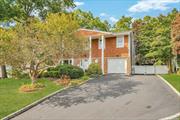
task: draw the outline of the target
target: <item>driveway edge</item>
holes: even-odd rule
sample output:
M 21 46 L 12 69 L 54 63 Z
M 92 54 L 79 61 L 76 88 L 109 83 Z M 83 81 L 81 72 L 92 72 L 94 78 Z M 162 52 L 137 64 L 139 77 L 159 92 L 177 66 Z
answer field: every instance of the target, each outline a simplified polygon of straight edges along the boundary
M 168 82 L 162 77 L 159 75 L 155 75 L 161 79 L 159 80 L 161 80 L 168 85 L 171 89 L 172 91 L 173 89 L 174 93 L 178 94 L 176 95 L 180 97 L 180 92 L 179 92 Z M 176 118 L 180 116 L 180 112 L 179 112 L 175 114 L 164 118 L 158 119 L 161 120 L 171 120 Z
M 10 114 L 1 119 L 2 120 L 8 120 L 13 118 L 21 114 L 26 111 L 39 104 L 49 98 L 57 94 L 58 93 L 63 91 L 69 88 L 75 87 L 73 86 L 68 86 L 66 87 L 65 87 L 50 94 L 32 103 L 22 108 L 21 109 Z M 93 78 L 91 78 L 87 80 L 78 85 L 79 86 L 83 85 L 84 84 L 90 80 Z
M 162 77 L 159 75 L 157 75 L 160 79 L 166 83 L 180 98 L 180 92 L 179 92 L 168 82 Z

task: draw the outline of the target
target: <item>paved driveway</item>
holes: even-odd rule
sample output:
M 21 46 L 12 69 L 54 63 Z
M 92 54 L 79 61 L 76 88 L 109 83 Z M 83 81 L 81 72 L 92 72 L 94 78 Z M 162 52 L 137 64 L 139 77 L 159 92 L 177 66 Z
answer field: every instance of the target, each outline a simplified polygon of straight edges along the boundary
M 155 76 L 147 76 L 141 75 L 129 77 L 117 74 L 112 74 L 100 78 L 92 80 L 82 86 L 69 89 L 57 94 L 49 99 L 13 119 L 29 120 L 34 119 L 34 120 L 45 119 L 54 120 L 52 119 L 65 120 L 137 120 L 152 120 L 157 119 L 171 115 L 180 112 L 180 98 L 164 83 Z

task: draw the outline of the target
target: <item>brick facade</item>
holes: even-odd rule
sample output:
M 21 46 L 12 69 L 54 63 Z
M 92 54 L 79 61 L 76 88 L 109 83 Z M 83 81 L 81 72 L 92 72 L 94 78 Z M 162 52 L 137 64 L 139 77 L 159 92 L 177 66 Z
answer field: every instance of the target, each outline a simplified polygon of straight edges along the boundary
M 129 51 L 130 41 L 128 40 L 131 40 L 127 37 L 129 37 L 127 34 L 122 36 L 124 36 L 124 47 L 122 48 L 116 48 L 116 35 L 108 36 L 107 38 L 105 35 L 105 41 L 104 58 L 104 73 L 107 73 L 108 67 L 108 59 L 111 58 L 122 58 L 127 60 L 127 75 L 130 75 L 131 73 L 131 56 Z M 96 62 L 101 66 L 102 61 L 101 60 L 102 50 L 98 48 L 98 44 L 99 38 L 103 35 L 110 34 L 105 32 L 100 32 L 91 30 L 87 30 L 83 29 L 78 31 L 78 34 L 86 37 L 87 41 L 89 36 L 99 36 L 95 38 L 92 38 L 91 43 L 91 52 L 92 62 Z M 74 62 L 75 65 L 79 65 L 81 60 L 82 59 L 75 59 Z M 84 57 L 87 59 L 88 59 L 88 57 Z M 87 56 L 89 56 L 88 54 Z
M 124 47 L 122 48 L 116 48 L 116 37 L 113 37 L 105 38 L 105 42 L 104 57 L 104 72 L 107 73 L 107 66 L 108 68 L 107 62 L 108 58 L 122 58 L 127 59 L 127 73 L 128 75 L 131 74 L 131 60 L 129 54 L 129 50 L 128 35 L 125 35 L 124 38 Z M 98 48 L 98 39 L 93 39 L 92 42 L 92 50 L 91 48 L 92 53 L 92 57 L 94 60 L 92 61 L 95 61 L 96 58 L 101 67 L 101 51 L 102 53 L 101 49 Z

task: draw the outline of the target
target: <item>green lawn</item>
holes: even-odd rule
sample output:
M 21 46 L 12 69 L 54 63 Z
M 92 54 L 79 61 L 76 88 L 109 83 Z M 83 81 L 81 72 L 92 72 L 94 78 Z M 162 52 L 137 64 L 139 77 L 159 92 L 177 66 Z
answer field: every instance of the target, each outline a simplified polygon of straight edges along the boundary
M 38 82 L 45 84 L 45 88 L 44 88 L 41 90 L 37 91 L 33 93 L 23 93 L 19 92 L 18 88 L 22 85 L 25 84 L 30 83 L 31 81 L 27 79 L 18 80 L 12 79 L 0 79 L 0 119 L 8 115 L 9 114 L 14 112 L 31 103 L 49 94 L 62 88 L 62 87 L 57 85 L 51 81 L 47 80 L 38 80 Z
M 173 86 L 175 87 L 173 88 L 176 88 L 180 93 L 180 75 L 172 74 L 169 74 L 165 75 L 160 75 L 165 79 Z

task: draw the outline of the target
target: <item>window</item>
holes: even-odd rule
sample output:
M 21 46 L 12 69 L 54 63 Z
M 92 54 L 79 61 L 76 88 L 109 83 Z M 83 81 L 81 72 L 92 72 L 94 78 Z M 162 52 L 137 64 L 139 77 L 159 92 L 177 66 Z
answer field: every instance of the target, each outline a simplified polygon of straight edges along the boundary
M 102 39 L 99 39 L 98 44 L 98 48 L 101 49 L 102 49 Z M 104 50 L 105 48 L 105 39 L 104 41 Z
M 124 46 L 124 36 L 119 36 L 121 37 L 117 37 L 116 40 L 116 47 L 119 48 L 123 48 Z
M 62 64 L 72 64 L 72 60 L 64 60 L 63 59 Z

